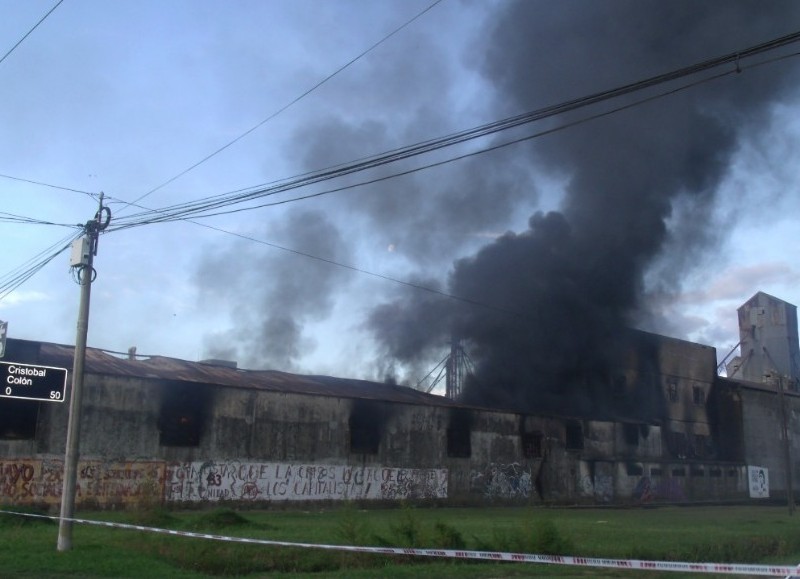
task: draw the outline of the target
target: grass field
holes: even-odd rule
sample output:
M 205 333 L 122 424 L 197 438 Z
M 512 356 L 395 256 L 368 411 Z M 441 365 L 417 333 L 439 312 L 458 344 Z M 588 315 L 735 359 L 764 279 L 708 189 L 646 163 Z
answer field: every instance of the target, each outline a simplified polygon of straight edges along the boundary
M 471 508 L 403 508 L 384 510 L 364 510 L 349 506 L 337 509 L 304 511 L 235 511 L 224 509 L 212 511 L 171 512 L 154 509 L 136 513 L 77 513 L 80 518 L 113 521 L 223 535 L 309 543 L 469 549 L 638 559 L 794 565 L 800 563 L 800 515 L 790 516 L 784 506 L 671 507 L 627 509 Z M 204 577 L 354 577 L 425 577 L 494 578 L 528 576 L 551 577 L 689 577 L 702 575 L 641 571 L 625 571 L 532 564 L 454 561 L 238 544 L 76 524 L 73 533 L 73 550 L 61 553 L 56 550 L 58 524 L 51 520 L 0 515 L 0 578 L 127 577 L 199 578 Z

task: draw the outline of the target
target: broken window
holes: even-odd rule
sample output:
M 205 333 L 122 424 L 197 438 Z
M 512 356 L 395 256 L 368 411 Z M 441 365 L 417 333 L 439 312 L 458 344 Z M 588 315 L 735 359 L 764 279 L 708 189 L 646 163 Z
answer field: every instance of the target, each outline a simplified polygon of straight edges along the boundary
M 158 421 L 159 437 L 159 445 L 166 446 L 195 447 L 199 445 L 208 418 L 211 401 L 211 392 L 209 387 L 203 384 L 183 383 L 173 382 L 164 384 Z
M 524 458 L 540 458 L 543 456 L 542 449 L 542 444 L 543 436 L 541 433 L 533 432 L 525 432 L 521 434 L 522 451 Z
M 371 401 L 354 400 L 349 420 L 350 442 L 350 451 L 354 453 L 373 454 L 378 454 L 381 438 L 381 426 L 384 420 L 385 409 L 382 404 Z
M 675 403 L 679 401 L 677 378 L 673 377 L 669 377 L 667 380 L 667 390 L 668 400 L 673 403 Z
M 623 437 L 626 444 L 631 445 L 638 445 L 639 439 L 639 425 L 631 423 L 623 423 Z
M 615 377 L 613 381 L 612 388 L 613 396 L 617 398 L 621 398 L 625 396 L 627 392 L 627 379 L 626 375 L 622 374 Z
M 15 440 L 31 440 L 36 438 L 36 429 L 39 407 L 40 403 L 36 401 L 16 399 L 0 399 L 0 439 Z
M 628 476 L 642 476 L 644 471 L 641 464 L 633 463 L 626 463 L 626 471 Z
M 690 455 L 690 451 L 686 433 L 676 432 L 671 434 L 673 454 L 680 458 L 685 458 Z
M 705 435 L 698 434 L 694 436 L 694 453 L 696 457 L 703 458 L 708 458 L 712 454 L 711 449 L 711 445 L 709 437 Z
M 568 450 L 582 450 L 584 447 L 583 430 L 581 422 L 574 420 L 568 420 L 565 425 L 565 448 Z
M 448 457 L 459 458 L 467 458 L 471 456 L 471 437 L 472 415 L 470 411 L 463 409 L 451 409 L 449 423 L 447 430 L 447 453 Z
M 703 390 L 701 386 L 693 386 L 693 400 L 694 404 L 700 406 L 704 405 L 705 401 L 705 395 Z

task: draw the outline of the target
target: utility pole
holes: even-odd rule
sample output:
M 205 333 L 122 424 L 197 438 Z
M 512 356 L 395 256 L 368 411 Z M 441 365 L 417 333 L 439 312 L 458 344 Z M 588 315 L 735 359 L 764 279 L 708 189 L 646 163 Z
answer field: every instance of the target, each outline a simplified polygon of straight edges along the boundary
M 100 193 L 99 208 L 94 219 L 87 222 L 84 227 L 85 235 L 73 244 L 71 264 L 77 274 L 77 280 L 81 287 L 72 376 L 72 384 L 68 422 L 61 506 L 57 547 L 57 551 L 67 551 L 72 549 L 72 521 L 74 513 L 79 452 L 79 442 L 84 370 L 88 330 L 91 284 L 97 275 L 93 267 L 94 257 L 97 253 L 99 234 L 110 223 L 110 209 L 103 206 L 103 193 Z

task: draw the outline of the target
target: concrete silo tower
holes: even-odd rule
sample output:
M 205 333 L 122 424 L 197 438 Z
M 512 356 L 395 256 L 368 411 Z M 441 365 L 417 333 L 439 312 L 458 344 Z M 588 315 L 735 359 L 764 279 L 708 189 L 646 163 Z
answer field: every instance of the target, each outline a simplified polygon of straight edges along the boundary
M 755 382 L 771 381 L 776 378 L 775 374 L 788 379 L 784 381 L 784 388 L 797 391 L 800 377 L 800 349 L 798 341 L 797 307 L 791 304 L 762 292 L 758 292 L 738 309 L 741 356 L 734 377 Z

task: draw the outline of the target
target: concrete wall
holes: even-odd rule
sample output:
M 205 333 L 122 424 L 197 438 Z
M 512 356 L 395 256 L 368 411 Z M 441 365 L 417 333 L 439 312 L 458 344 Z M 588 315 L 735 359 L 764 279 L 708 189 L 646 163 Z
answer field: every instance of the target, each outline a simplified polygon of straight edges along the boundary
M 746 498 L 744 463 L 674 458 L 665 448 L 662 426 L 655 424 L 546 417 L 460 407 L 422 405 L 331 396 L 319 396 L 139 378 L 88 375 L 85 389 L 77 502 L 80 507 L 133 507 L 151 503 L 200 504 L 228 501 L 252 504 L 285 501 L 421 499 L 481 504 L 493 501 L 524 503 L 628 503 Z M 0 439 L 0 503 L 57 505 L 60 501 L 68 404 L 43 402 L 35 404 L 36 437 L 16 440 Z M 746 416 L 753 426 L 744 436 L 754 438 L 747 457 L 769 455 L 770 480 L 780 481 L 772 430 L 759 439 L 758 425 L 775 424 L 769 401 L 756 398 Z M 18 400 L 0 399 L 5 411 L 21 407 Z
M 786 457 L 782 427 L 781 401 L 776 391 L 766 386 L 750 386 L 742 385 L 739 390 L 742 401 L 744 432 L 745 462 L 751 466 L 766 467 L 769 471 L 769 484 L 771 492 L 785 496 L 787 485 Z M 787 392 L 783 397 L 787 418 L 790 461 L 795 495 L 800 484 L 800 396 Z

